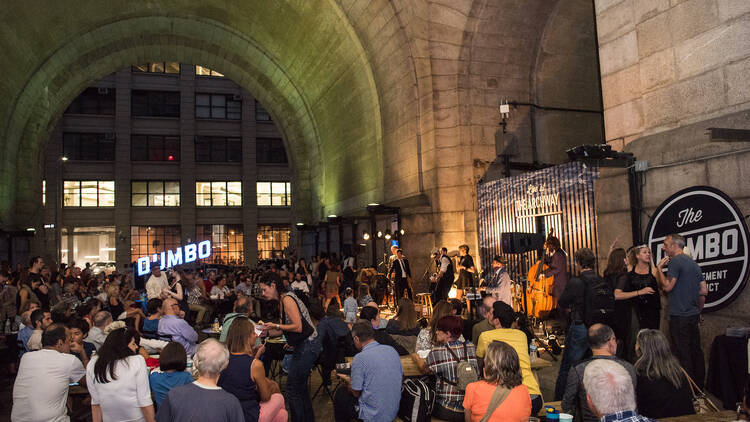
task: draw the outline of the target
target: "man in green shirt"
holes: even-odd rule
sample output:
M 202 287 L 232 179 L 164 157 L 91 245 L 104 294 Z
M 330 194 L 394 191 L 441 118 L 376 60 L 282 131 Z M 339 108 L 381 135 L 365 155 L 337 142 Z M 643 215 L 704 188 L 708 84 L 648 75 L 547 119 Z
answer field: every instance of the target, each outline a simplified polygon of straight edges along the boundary
M 232 313 L 228 313 L 223 319 L 221 332 L 219 340 L 223 343 L 225 342 L 230 327 L 233 321 L 238 317 L 249 317 L 252 309 L 252 305 L 249 298 L 242 294 L 238 294 Z M 251 320 L 254 324 L 256 322 Z

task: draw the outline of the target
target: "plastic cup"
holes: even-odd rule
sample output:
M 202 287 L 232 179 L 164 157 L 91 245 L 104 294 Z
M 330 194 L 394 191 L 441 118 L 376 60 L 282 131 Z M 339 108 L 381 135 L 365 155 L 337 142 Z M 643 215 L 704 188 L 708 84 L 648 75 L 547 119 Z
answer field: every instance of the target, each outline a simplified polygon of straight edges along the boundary
M 559 421 L 562 422 L 572 422 L 573 420 L 573 415 L 565 413 L 560 413 L 559 416 Z

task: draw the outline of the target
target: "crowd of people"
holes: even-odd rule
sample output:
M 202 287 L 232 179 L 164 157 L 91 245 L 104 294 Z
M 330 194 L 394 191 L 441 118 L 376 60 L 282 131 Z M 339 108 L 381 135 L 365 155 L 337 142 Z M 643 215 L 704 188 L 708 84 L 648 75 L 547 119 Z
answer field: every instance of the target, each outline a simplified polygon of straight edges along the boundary
M 310 266 L 302 259 L 269 264 L 254 270 L 232 267 L 214 271 L 180 269 L 164 271 L 155 263 L 141 293 L 130 274 L 97 274 L 73 266 L 57 270 L 36 256 L 25 270 L 0 269 L 0 301 L 7 332 L 18 328 L 19 365 L 13 391 L 12 421 L 68 420 L 68 394 L 72 384 L 86 388 L 92 421 L 313 421 L 315 417 L 309 385 L 310 376 L 318 367 L 323 386 L 332 398 L 335 421 L 393 421 L 402 410 L 404 361 L 412 361 L 435 398 L 428 410 L 433 417 L 449 421 L 519 421 L 539 413 L 544 404 L 539 384 L 532 371 L 534 338 L 522 313 L 514 311 L 508 291 L 510 283 L 498 257 L 487 277 L 487 293 L 478 305 L 476 321 L 467 316 L 462 300 L 448 299 L 442 279 L 453 276 L 452 264 L 436 253 L 435 301 L 427 318 L 415 302 L 410 268 L 403 252 L 396 247 L 384 277 L 371 270 L 357 270 L 350 256 L 340 261 L 335 255 L 314 257 Z M 589 249 L 575 251 L 576 273 L 558 293 L 558 308 L 566 310 L 568 329 L 555 393 L 563 410 L 582 420 L 637 420 L 694 413 L 689 378 L 702 383 L 703 360 L 696 331 L 704 285 L 696 278 L 695 262 L 681 252 L 685 240 L 674 234 L 664 241 L 668 256 L 653 268 L 648 248 L 612 249 L 603 279 L 594 271 L 595 257 Z M 614 308 L 591 317 L 589 289 L 602 281 L 611 286 Z M 659 330 L 659 290 L 668 293 L 671 337 L 681 336 L 674 356 L 667 338 Z M 383 318 L 383 278 L 394 283 L 396 310 L 392 319 Z M 475 267 L 463 244 L 458 269 L 465 286 L 471 285 Z M 279 364 L 287 380 L 282 390 L 270 369 Z

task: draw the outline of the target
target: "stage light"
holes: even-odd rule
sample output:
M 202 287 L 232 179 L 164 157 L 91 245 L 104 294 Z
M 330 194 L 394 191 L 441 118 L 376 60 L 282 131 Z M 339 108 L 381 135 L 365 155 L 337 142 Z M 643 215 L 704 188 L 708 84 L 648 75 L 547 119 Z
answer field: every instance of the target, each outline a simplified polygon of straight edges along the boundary
M 30 227 L 26 229 L 26 231 L 31 232 L 35 232 L 36 230 L 35 228 L 31 227 Z
M 400 229 L 399 233 L 401 234 L 399 235 L 403 235 L 401 236 L 405 235 L 405 231 L 402 227 L 402 229 Z
M 63 161 L 67 161 L 68 159 L 68 157 L 64 156 L 63 155 L 60 159 Z
M 391 239 L 391 235 L 392 234 L 386 233 L 384 237 L 388 240 Z
M 370 238 L 370 234 L 366 232 L 364 233 L 363 234 L 363 239 L 365 240 L 369 240 Z
M 299 227 L 304 226 L 304 223 L 300 222 L 297 222 L 296 225 L 297 226 Z
M 384 237 L 383 236 L 383 232 L 382 231 L 378 231 L 377 233 L 377 237 L 380 238 Z

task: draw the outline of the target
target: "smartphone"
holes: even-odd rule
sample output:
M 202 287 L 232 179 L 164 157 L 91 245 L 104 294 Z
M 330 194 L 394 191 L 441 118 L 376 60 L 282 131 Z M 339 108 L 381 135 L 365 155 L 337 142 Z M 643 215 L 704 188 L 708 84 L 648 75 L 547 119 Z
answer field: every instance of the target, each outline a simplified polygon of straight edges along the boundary
M 70 383 L 69 386 L 76 386 L 80 385 L 79 382 L 72 382 L 74 383 Z

